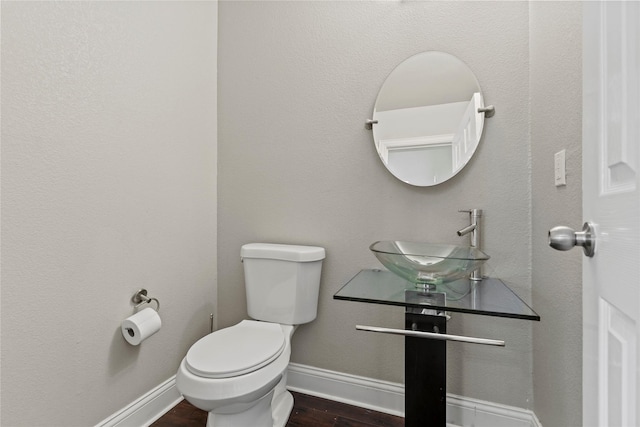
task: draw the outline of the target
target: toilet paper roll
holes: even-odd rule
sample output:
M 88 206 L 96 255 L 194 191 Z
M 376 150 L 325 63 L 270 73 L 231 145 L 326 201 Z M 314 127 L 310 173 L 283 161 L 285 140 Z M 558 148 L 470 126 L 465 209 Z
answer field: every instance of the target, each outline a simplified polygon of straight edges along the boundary
M 122 334 L 128 343 L 132 345 L 138 345 L 143 341 L 159 331 L 161 327 L 161 319 L 158 313 L 153 309 L 148 307 L 127 318 L 122 322 L 121 327 Z

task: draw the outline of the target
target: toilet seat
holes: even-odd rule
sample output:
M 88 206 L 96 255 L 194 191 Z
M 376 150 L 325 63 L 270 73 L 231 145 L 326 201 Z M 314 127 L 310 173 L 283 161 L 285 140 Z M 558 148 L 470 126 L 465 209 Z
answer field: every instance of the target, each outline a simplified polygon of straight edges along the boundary
M 185 357 L 186 367 L 193 374 L 207 378 L 228 378 L 243 375 L 257 370 L 267 365 L 277 358 L 283 351 L 286 345 L 285 336 L 280 325 L 273 323 L 244 320 L 236 325 L 220 330 L 203 337 L 192 346 Z

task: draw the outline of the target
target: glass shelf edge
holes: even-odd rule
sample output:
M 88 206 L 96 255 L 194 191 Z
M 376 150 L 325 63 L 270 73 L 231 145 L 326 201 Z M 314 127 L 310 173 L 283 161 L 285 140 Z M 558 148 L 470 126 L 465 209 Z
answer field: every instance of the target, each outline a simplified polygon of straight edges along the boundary
M 356 285 L 360 275 L 369 275 L 373 273 L 384 273 L 389 280 L 389 289 L 397 291 L 391 295 L 395 295 L 404 290 L 419 290 L 411 285 L 411 283 L 404 281 L 386 270 L 372 269 L 360 271 L 334 294 L 333 299 L 337 300 L 359 302 L 374 304 L 396 306 L 412 308 L 426 308 L 468 314 L 536 321 L 540 321 L 540 316 L 509 287 L 502 280 L 494 278 L 486 278 L 486 285 L 492 282 L 499 282 L 508 294 L 508 299 L 514 299 L 527 308 L 530 313 L 525 313 L 510 311 L 501 311 L 494 309 L 481 309 L 465 307 L 460 307 L 435 304 L 420 304 L 377 296 L 375 297 L 368 297 L 360 295 L 345 295 L 349 285 L 356 281 Z M 501 287 L 495 284 L 491 284 L 492 288 L 496 288 L 502 293 Z M 483 286 L 484 281 L 476 286 Z

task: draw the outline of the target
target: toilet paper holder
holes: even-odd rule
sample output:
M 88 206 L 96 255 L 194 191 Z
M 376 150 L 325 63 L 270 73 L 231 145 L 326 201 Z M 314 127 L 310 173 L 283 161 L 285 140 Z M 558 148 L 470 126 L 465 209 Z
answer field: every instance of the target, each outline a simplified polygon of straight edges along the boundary
M 139 289 L 133 296 L 131 300 L 135 304 L 135 309 L 138 309 L 141 305 L 146 304 L 150 304 L 154 300 L 157 306 L 156 311 L 160 312 L 159 311 L 160 305 L 158 299 L 149 297 L 147 295 L 148 293 L 146 289 Z

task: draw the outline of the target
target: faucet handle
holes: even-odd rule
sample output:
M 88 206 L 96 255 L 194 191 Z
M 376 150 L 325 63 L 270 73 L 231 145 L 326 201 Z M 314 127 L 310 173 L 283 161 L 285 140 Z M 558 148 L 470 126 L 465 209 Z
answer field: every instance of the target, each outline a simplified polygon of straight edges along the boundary
M 483 210 L 481 209 L 461 209 L 463 210 L 458 210 L 458 212 L 463 213 L 468 213 L 472 215 L 478 216 L 482 216 Z

